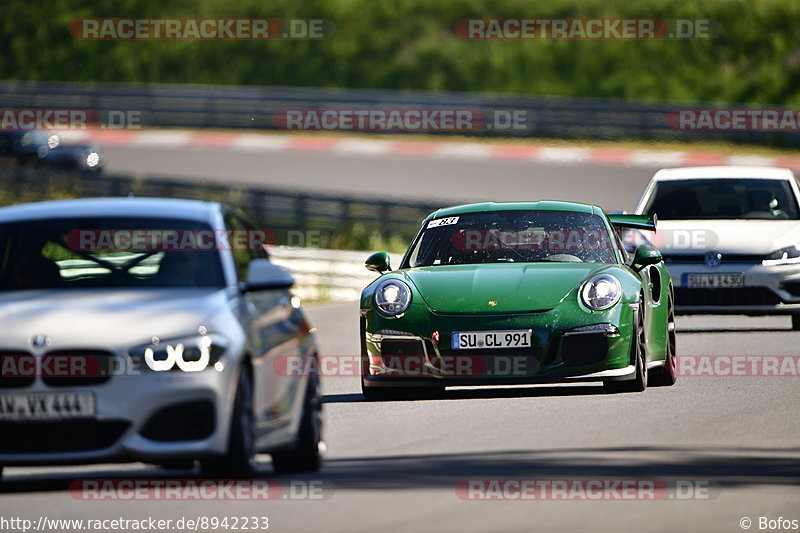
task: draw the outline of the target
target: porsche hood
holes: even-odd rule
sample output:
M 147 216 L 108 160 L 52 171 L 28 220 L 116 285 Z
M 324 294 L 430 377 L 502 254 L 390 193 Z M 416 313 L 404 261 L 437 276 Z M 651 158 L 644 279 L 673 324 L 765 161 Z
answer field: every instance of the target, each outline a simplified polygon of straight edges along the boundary
M 525 312 L 552 309 L 560 303 L 589 276 L 606 268 L 608 264 L 580 263 L 502 263 L 498 264 L 484 264 L 441 266 L 414 268 L 403 271 L 403 275 L 414 288 L 415 296 L 420 296 L 431 310 L 442 313 L 486 313 Z

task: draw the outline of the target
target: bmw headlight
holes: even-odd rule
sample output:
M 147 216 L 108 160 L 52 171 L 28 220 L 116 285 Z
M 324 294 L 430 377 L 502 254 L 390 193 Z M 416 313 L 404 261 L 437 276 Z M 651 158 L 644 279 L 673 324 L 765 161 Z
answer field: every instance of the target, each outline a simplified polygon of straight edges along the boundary
M 765 258 L 761 263 L 765 266 L 771 266 L 795 264 L 800 264 L 800 245 L 796 245 L 792 246 L 786 247 L 772 253 Z
M 216 335 L 201 335 L 193 337 L 165 341 L 153 336 L 151 343 L 146 345 L 137 347 L 129 351 L 130 357 L 139 368 L 148 368 L 156 372 L 171 371 L 195 372 L 204 370 L 210 366 L 214 366 L 218 370 L 222 370 L 221 356 L 225 353 L 228 343 L 226 339 Z
M 397 279 L 391 279 L 381 282 L 378 286 L 375 292 L 375 303 L 380 313 L 389 316 L 396 316 L 404 312 L 409 306 L 411 302 L 411 290 L 407 284 Z
M 87 168 L 93 168 L 97 166 L 100 162 L 100 155 L 96 152 L 91 152 L 86 155 L 85 162 Z
M 585 282 L 580 291 L 582 302 L 589 308 L 596 311 L 608 309 L 616 304 L 620 300 L 622 293 L 622 289 L 620 283 L 614 276 L 607 274 L 599 274 L 591 278 Z

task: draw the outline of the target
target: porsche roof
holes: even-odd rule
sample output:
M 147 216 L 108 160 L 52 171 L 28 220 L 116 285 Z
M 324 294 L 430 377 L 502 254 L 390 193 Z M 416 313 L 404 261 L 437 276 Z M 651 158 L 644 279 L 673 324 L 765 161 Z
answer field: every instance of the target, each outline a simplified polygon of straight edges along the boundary
M 603 211 L 598 207 L 587 204 L 559 201 L 537 201 L 533 202 L 490 202 L 476 203 L 443 208 L 432 213 L 428 218 L 435 218 L 482 212 L 520 210 L 532 210 L 565 211 L 599 214 Z

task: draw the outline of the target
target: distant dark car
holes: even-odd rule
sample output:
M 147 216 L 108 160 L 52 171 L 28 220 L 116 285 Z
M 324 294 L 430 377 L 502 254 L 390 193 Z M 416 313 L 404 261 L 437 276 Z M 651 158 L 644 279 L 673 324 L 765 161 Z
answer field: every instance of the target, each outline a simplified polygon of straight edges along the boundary
M 98 147 L 92 144 L 63 144 L 58 134 L 37 130 L 39 131 L 6 131 L 0 132 L 0 154 L 13 157 L 21 164 L 38 162 L 49 166 L 95 172 L 101 171 L 103 166 L 103 158 Z

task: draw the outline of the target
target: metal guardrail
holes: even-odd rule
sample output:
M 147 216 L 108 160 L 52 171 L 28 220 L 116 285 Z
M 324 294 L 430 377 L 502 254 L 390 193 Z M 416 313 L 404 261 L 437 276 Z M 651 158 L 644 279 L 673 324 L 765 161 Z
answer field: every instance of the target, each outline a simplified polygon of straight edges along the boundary
M 322 249 L 284 246 L 276 246 L 269 249 L 270 258 L 275 263 L 290 268 L 296 281 L 295 291 L 301 298 L 316 301 L 355 301 L 359 299 L 362 289 L 378 277 L 376 273 L 368 271 L 364 266 L 364 261 L 369 254 L 368 252 L 344 250 L 326 250 Z
M 368 241 L 373 231 L 385 238 L 396 236 L 404 242 L 410 241 L 424 217 L 443 205 L 400 201 L 385 201 L 365 197 L 328 195 L 295 190 L 229 185 L 154 176 L 141 177 L 124 174 L 101 174 L 70 172 L 31 166 L 20 166 L 0 159 L 0 205 L 5 204 L 61 198 L 127 196 L 185 198 L 227 202 L 244 210 L 259 228 L 271 230 L 274 244 L 285 244 L 342 248 L 357 247 L 359 239 Z
M 688 132 L 670 129 L 666 122 L 667 113 L 678 108 L 719 107 L 714 105 L 579 98 L 532 97 L 489 95 L 469 93 L 348 89 L 172 84 L 142 84 L 6 81 L 0 81 L 0 109 L 77 109 L 81 110 L 139 112 L 142 127 L 231 128 L 276 129 L 273 118 L 276 113 L 290 109 L 466 109 L 481 111 L 486 119 L 486 127 L 466 134 L 481 136 L 544 137 L 555 138 L 669 140 L 720 140 L 786 146 L 800 146 L 800 132 Z M 511 111 L 521 112 L 526 121 L 520 129 L 502 128 L 497 113 L 506 118 Z
M 334 243 L 337 236 L 351 233 L 355 222 L 367 225 L 369 231 L 378 231 L 385 235 L 396 234 L 409 241 L 426 215 L 441 206 L 392 202 L 380 202 L 370 199 L 318 195 L 295 191 L 202 184 L 196 182 L 154 177 L 136 178 L 125 175 L 103 175 L 69 172 L 16 165 L 0 159 L 0 205 L 4 204 L 72 197 L 103 197 L 128 195 L 201 199 L 228 202 L 244 210 L 260 228 L 275 232 L 278 242 L 268 248 L 272 260 L 291 269 L 297 282 L 295 292 L 302 298 L 315 301 L 353 301 L 359 299 L 360 291 L 378 275 L 365 269 L 364 262 L 370 251 L 335 250 L 309 246 L 307 242 L 295 239 L 296 246 L 284 246 L 287 233 L 320 236 L 322 241 L 311 244 L 324 245 Z

